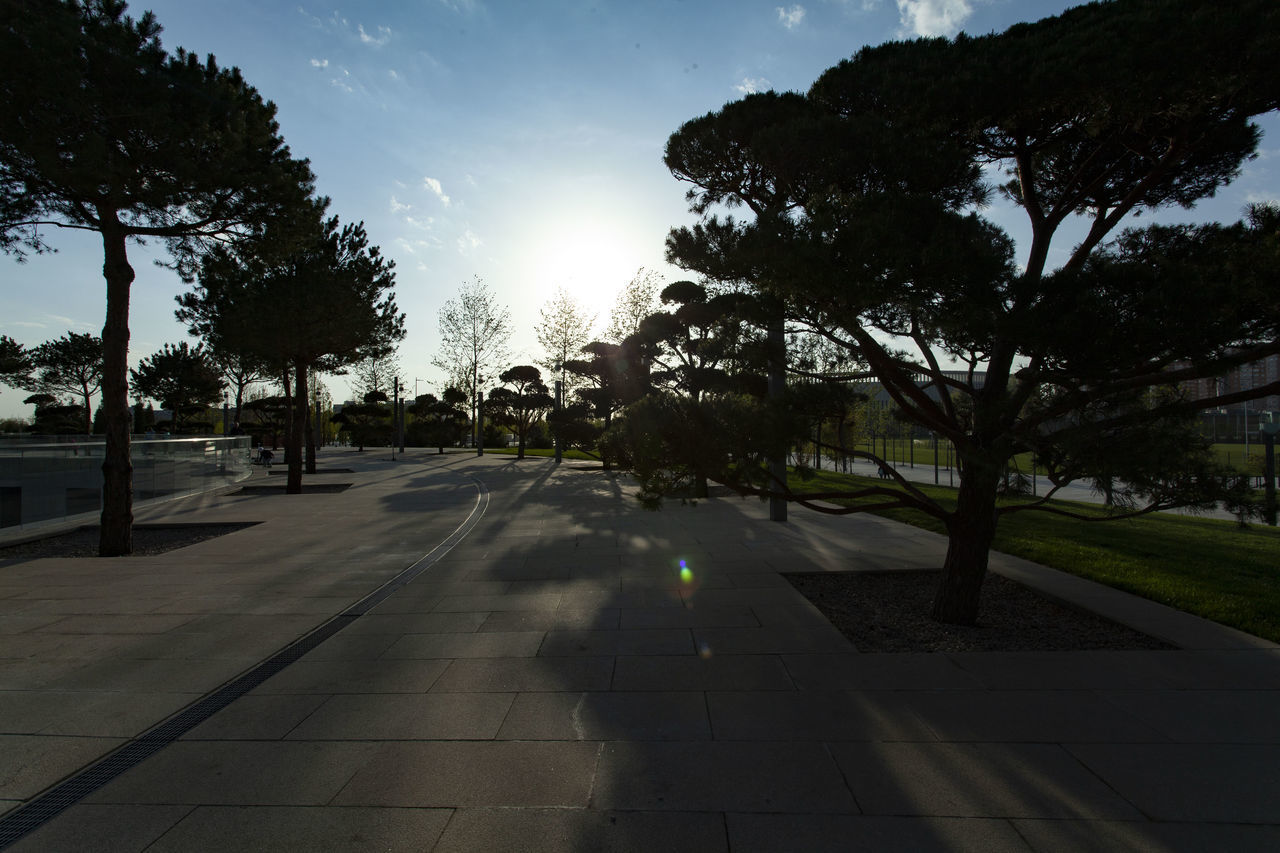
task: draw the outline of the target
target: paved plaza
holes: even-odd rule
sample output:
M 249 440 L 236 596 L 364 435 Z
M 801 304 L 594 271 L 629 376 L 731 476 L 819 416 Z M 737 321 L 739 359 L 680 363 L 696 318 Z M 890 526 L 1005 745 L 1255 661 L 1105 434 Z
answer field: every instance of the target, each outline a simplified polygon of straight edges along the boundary
M 946 547 L 942 537 L 872 516 L 830 517 L 793 508 L 789 524 L 770 523 L 763 503 L 727 497 L 645 512 L 626 480 L 569 462 L 413 451 L 392 461 L 386 451 L 329 451 L 307 484 L 350 484 L 350 489 L 297 496 L 242 490 L 142 508 L 139 523 L 256 522 L 253 526 L 156 557 L 0 561 L 0 843 L 15 851 L 409 851 L 1280 850 L 1280 649 L 1276 645 L 1026 561 L 993 554 L 993 570 L 1174 643 L 1180 650 L 931 654 L 861 654 L 778 573 L 938 567 Z M 279 485 L 284 478 L 259 471 L 249 485 Z

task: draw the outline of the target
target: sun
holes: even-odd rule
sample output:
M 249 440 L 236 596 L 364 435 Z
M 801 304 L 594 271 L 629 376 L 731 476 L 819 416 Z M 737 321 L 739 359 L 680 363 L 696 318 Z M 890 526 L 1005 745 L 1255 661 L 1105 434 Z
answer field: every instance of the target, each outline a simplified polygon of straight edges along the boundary
M 617 296 L 641 266 L 653 266 L 661 257 L 661 245 L 647 246 L 637 230 L 629 227 L 624 219 L 575 217 L 556 221 L 540 229 L 530 252 L 532 285 L 536 292 L 534 298 L 543 303 L 554 295 L 558 287 L 562 288 L 579 302 L 587 312 L 596 315 L 598 327 L 606 325 Z

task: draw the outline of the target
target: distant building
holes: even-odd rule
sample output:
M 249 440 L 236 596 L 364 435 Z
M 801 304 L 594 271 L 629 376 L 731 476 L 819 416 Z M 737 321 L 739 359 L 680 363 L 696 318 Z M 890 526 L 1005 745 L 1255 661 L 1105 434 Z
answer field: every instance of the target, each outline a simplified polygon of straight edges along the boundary
M 1272 355 L 1263 359 L 1239 366 L 1220 376 L 1191 380 L 1181 383 L 1185 391 L 1196 398 L 1204 398 L 1250 390 L 1280 380 L 1280 355 Z M 1270 395 L 1245 402 L 1215 409 L 1214 411 L 1233 414 L 1246 412 L 1273 411 L 1280 410 L 1280 395 Z

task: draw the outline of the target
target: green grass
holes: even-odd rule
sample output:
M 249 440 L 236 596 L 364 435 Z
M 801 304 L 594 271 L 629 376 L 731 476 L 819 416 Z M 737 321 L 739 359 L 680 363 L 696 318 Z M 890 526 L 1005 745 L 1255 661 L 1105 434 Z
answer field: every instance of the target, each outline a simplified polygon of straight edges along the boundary
M 1002 516 L 992 548 L 1142 596 L 1273 641 L 1280 642 L 1280 530 L 1256 525 L 1243 530 L 1235 522 L 1162 513 L 1126 520 L 1090 522 L 1037 512 L 1026 512 Z M 884 484 L 878 480 L 822 471 L 805 483 L 793 477 L 792 488 L 801 491 L 822 491 L 846 488 L 851 484 Z M 915 510 L 889 510 L 876 514 L 944 534 L 943 524 Z M 940 486 L 914 484 L 948 509 L 954 506 L 956 490 Z M 1061 502 L 1063 506 L 1100 518 L 1106 511 L 1095 505 Z
M 934 467 L 934 449 L 931 441 L 917 439 L 913 448 L 911 439 L 898 438 L 885 441 L 876 440 L 873 448 L 865 441 L 854 443 L 855 449 L 881 454 L 900 467 L 912 461 L 915 467 Z M 1241 473 L 1262 474 L 1265 449 L 1262 441 L 1248 444 L 1212 444 L 1212 451 L 1219 461 Z M 937 463 L 944 468 L 955 460 L 954 452 L 949 455 L 946 443 L 940 441 L 937 453 Z M 1013 462 L 1024 474 L 1030 475 L 1032 454 L 1024 453 L 1015 456 Z M 1045 475 L 1045 469 L 1037 465 L 1037 474 Z M 830 457 L 824 456 L 823 465 L 831 465 Z
M 599 458 L 581 451 L 572 449 L 563 452 L 562 458 L 572 460 L 599 461 Z M 554 449 L 543 449 L 525 448 L 525 457 L 554 457 Z M 484 454 L 503 454 L 515 456 L 518 452 L 516 447 L 504 447 L 496 448 L 484 447 Z

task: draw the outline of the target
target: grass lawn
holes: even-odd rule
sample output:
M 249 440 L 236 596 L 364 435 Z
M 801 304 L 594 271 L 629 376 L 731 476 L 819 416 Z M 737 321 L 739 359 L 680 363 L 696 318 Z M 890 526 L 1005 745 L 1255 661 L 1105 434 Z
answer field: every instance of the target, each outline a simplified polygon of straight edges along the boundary
M 910 462 L 919 467 L 932 467 L 934 463 L 934 449 L 931 441 L 921 439 L 914 441 L 900 438 L 876 441 L 873 448 L 865 441 L 855 443 L 854 449 L 873 452 L 900 466 Z M 1263 474 L 1265 447 L 1260 440 L 1249 445 L 1220 443 L 1212 445 L 1212 452 L 1219 461 L 1242 473 L 1249 473 L 1259 476 Z M 1025 474 L 1031 474 L 1032 453 L 1025 453 L 1016 455 L 1013 463 Z M 937 461 L 940 466 L 945 467 L 954 462 L 954 454 L 949 452 L 944 441 L 938 446 Z M 1046 472 L 1042 467 L 1037 466 L 1037 472 L 1042 475 Z M 824 464 L 829 464 L 830 456 L 824 456 Z
M 994 549 L 1118 588 L 1280 643 L 1280 530 L 1258 525 L 1243 530 L 1234 522 L 1161 513 L 1128 520 L 1089 522 L 1037 512 L 1024 512 L 1001 518 Z M 827 491 L 855 484 L 884 484 L 878 480 L 822 471 L 805 483 L 793 477 L 791 486 L 798 491 Z M 945 534 L 945 528 L 931 517 L 909 510 L 891 510 L 876 514 Z M 926 494 L 949 508 L 954 506 L 955 489 L 915 483 Z M 1097 505 L 1059 502 L 1076 510 L 1100 518 L 1105 512 Z
M 599 458 L 580 451 L 571 449 L 563 452 L 562 458 L 570 460 L 582 460 L 599 462 Z M 554 449 L 536 449 L 526 447 L 525 452 L 525 457 L 554 457 Z M 484 447 L 484 454 L 504 454 L 514 456 L 518 453 L 516 447 L 504 447 L 496 448 Z

